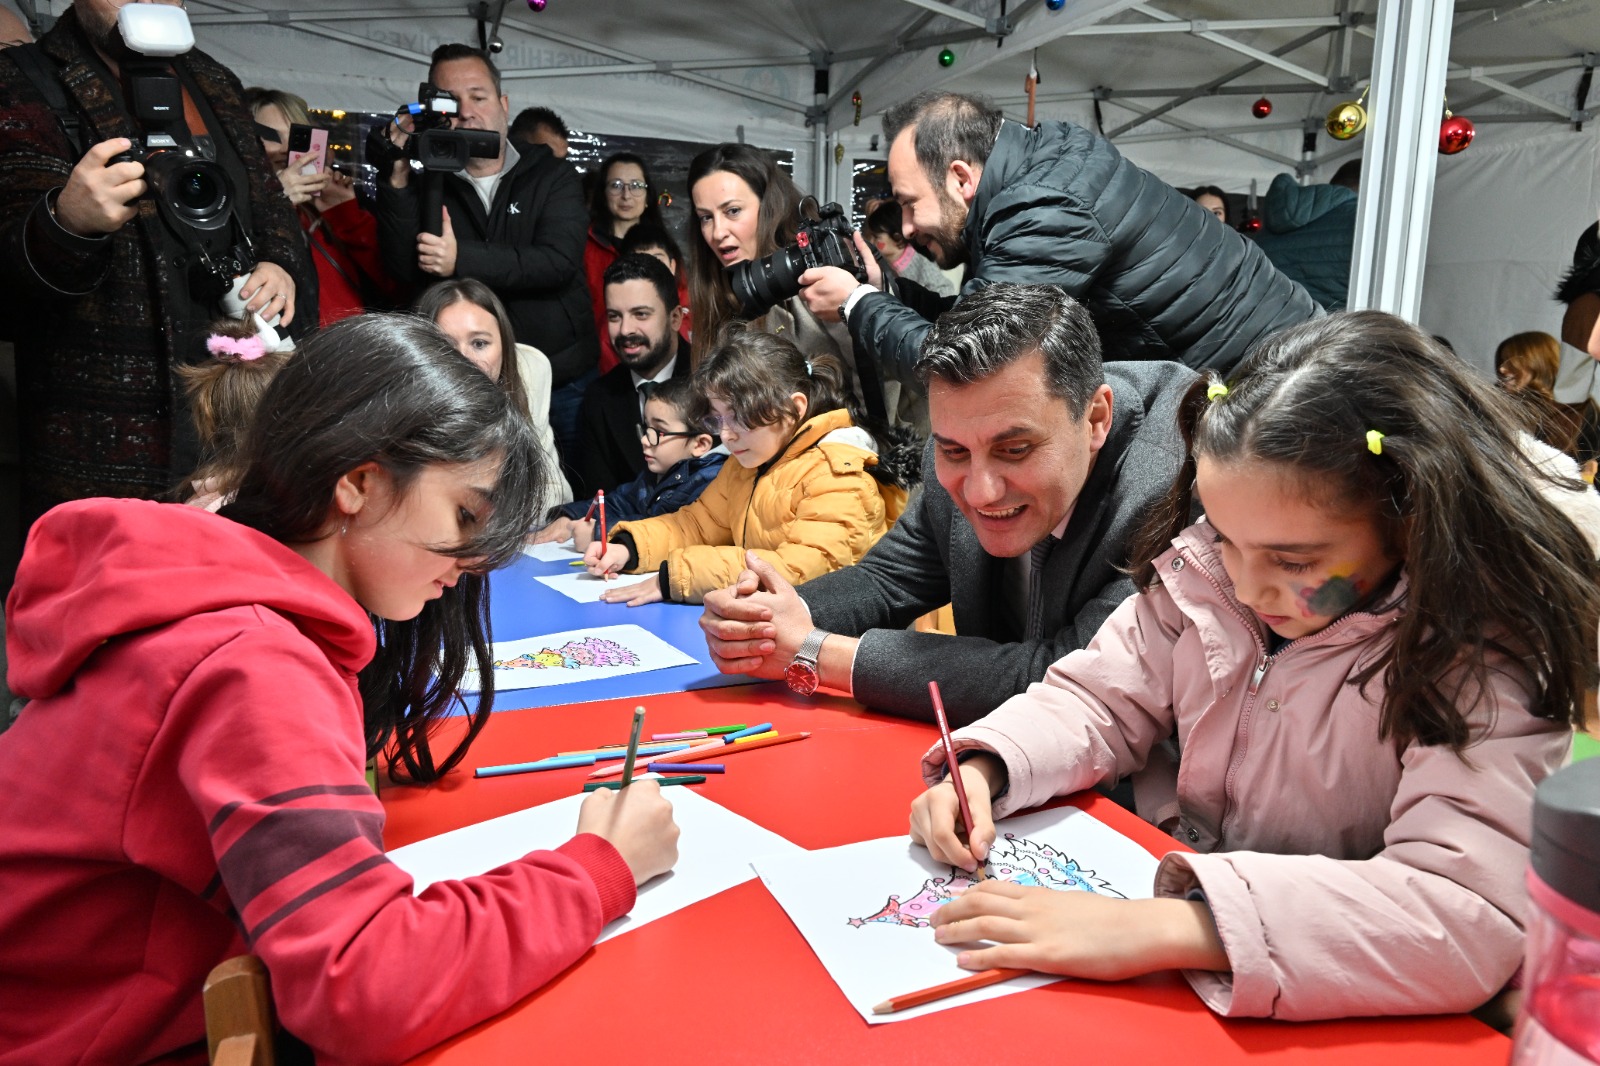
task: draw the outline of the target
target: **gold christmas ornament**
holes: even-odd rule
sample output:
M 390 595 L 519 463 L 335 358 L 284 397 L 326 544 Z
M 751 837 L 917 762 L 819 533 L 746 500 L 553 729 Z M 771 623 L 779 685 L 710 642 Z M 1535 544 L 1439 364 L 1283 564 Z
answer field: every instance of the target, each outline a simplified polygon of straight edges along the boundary
M 1363 104 L 1367 94 L 1365 89 L 1357 101 L 1347 101 L 1337 105 L 1327 113 L 1325 127 L 1329 135 L 1335 139 L 1343 141 L 1352 139 L 1362 132 L 1369 118 Z
M 845 149 L 842 143 L 836 143 L 834 154 L 835 162 L 836 166 L 841 164 L 845 156 Z

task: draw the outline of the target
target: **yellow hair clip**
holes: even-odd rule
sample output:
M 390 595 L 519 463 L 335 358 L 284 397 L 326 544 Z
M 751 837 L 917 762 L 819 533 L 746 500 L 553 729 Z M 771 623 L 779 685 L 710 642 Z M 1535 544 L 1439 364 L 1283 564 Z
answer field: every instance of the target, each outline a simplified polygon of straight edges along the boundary
M 1367 449 L 1374 455 L 1382 455 L 1382 441 L 1386 435 L 1376 430 L 1369 430 L 1366 434 Z
M 1211 383 L 1208 387 L 1206 393 L 1208 401 L 1213 402 L 1229 394 L 1228 386 L 1219 381 Z

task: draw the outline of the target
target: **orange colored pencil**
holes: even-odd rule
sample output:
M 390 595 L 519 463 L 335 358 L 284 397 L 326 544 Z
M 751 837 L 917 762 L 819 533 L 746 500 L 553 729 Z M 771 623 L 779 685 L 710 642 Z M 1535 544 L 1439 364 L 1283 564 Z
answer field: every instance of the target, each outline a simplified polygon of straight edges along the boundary
M 806 739 L 810 736 L 810 732 L 799 732 L 758 739 L 752 739 L 747 743 L 703 745 L 667 754 L 651 761 L 660 762 L 696 762 L 709 753 L 715 753 L 717 758 L 735 753 Z M 603 767 L 589 774 L 589 778 L 603 778 L 620 774 L 620 767 Z
M 887 1014 L 904 1010 L 965 992 L 981 988 L 1033 972 L 1027 969 L 1002 968 L 977 972 L 965 977 L 904 995 L 894 997 L 873 1007 L 873 1014 Z

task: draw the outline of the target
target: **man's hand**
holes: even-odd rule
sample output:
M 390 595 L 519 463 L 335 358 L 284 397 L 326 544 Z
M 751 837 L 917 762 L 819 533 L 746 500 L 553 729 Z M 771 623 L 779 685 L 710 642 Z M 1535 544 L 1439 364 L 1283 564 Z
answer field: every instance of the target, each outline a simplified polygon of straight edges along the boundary
M 818 319 L 827 322 L 841 322 L 840 310 L 850 294 L 863 285 L 855 276 L 838 267 L 826 266 L 808 269 L 799 277 L 800 295 L 808 308 Z
M 719 672 L 748 674 L 770 680 L 779 680 L 813 626 L 808 607 L 782 575 L 754 552 L 746 552 L 746 567 L 732 588 L 707 593 L 700 625 L 706 636 L 708 649 Z
M 62 227 L 79 236 L 92 237 L 114 233 L 137 215 L 136 200 L 146 192 L 143 163 L 133 162 L 110 163 L 111 157 L 130 148 L 132 143 L 126 138 L 115 138 L 92 146 L 73 169 L 54 206 L 55 218 Z
M 623 603 L 630 607 L 634 607 L 659 602 L 663 599 L 658 573 L 638 583 L 608 589 L 601 594 L 600 599 L 608 603 Z
M 1175 899 L 1124 900 L 1088 892 L 1067 892 L 992 879 L 977 884 L 937 909 L 931 920 L 937 943 L 956 944 L 990 941 L 994 945 L 960 952 L 956 964 L 968 969 L 1019 968 L 1100 980 L 1119 980 L 1176 967 L 1226 972 L 1231 967 L 1207 905 L 1201 902 Z
M 240 298 L 246 301 L 246 313 L 260 313 L 263 320 L 271 322 L 274 314 L 279 314 L 278 326 L 287 327 L 293 319 L 295 304 L 295 283 L 282 267 L 270 262 L 259 262 L 240 291 Z
M 330 176 L 327 172 L 302 174 L 296 166 L 282 170 L 277 175 L 287 197 L 293 205 L 299 206 L 307 203 L 321 194 L 329 184 Z
M 417 240 L 417 256 L 419 270 L 440 277 L 450 277 L 454 275 L 457 255 L 457 244 L 448 209 L 443 210 L 442 234 L 437 236 L 426 233 L 420 233 Z

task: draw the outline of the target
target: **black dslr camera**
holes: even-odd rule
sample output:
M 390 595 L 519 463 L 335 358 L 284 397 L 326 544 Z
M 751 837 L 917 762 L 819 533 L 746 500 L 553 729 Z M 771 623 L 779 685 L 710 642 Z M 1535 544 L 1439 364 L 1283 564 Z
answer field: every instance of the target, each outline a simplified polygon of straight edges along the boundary
M 865 282 L 868 274 L 860 262 L 852 240 L 853 228 L 843 208 L 835 202 L 819 207 L 815 198 L 807 195 L 799 206 L 799 225 L 793 246 L 778 249 L 766 257 L 737 264 L 731 269 L 730 284 L 745 317 L 758 317 L 782 300 L 795 296 L 799 291 L 799 277 L 809 268 L 825 266 L 840 267 Z
M 131 161 L 143 164 L 148 191 L 168 229 L 187 250 L 190 291 L 198 301 L 214 302 L 227 292 L 235 277 L 252 272 L 256 264 L 252 246 L 235 213 L 236 191 L 226 171 L 191 137 L 184 114 L 181 84 L 169 65 L 161 62 L 133 61 L 124 65 L 128 80 L 130 110 L 143 131 L 130 148 L 113 158 L 112 163 Z

